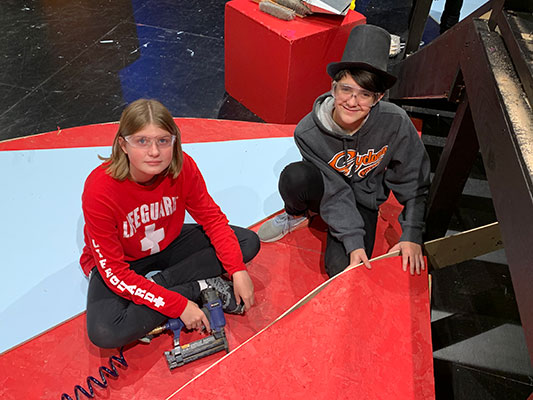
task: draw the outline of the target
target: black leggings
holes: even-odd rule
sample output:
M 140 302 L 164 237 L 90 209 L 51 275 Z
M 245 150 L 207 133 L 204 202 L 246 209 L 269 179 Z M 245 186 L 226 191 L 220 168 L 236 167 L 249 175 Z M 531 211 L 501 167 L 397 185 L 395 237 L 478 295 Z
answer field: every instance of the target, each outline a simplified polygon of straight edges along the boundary
M 192 301 L 198 301 L 200 294 L 198 280 L 219 276 L 225 272 L 208 237 L 198 224 L 184 224 L 180 235 L 166 248 L 160 252 L 129 263 L 132 270 L 143 276 L 152 271 L 161 271 L 151 277 L 154 281 L 164 287 L 180 294 Z M 109 289 L 96 268 L 93 268 L 89 283 L 87 301 L 87 332 L 92 343 L 102 348 L 113 348 L 122 346 L 138 339 L 166 321 L 168 317 L 144 305 L 139 305 L 116 294 Z M 245 263 L 253 259 L 260 249 L 259 240 L 255 232 L 239 227 L 231 226 L 235 233 L 239 242 Z
M 286 212 L 290 215 L 302 215 L 308 210 L 317 213 L 320 211 L 320 204 L 324 191 L 323 178 L 318 168 L 311 163 L 306 161 L 302 161 L 287 165 L 281 173 L 278 187 L 282 198 L 284 200 Z M 342 242 L 333 237 L 328 229 L 326 249 L 324 259 L 325 268 L 328 275 L 331 277 L 343 271 L 350 263 L 350 258 L 346 251 Z M 370 209 L 359 204 L 355 204 L 364 222 L 364 228 L 365 232 L 364 241 L 365 251 L 368 257 L 371 257 L 374 245 L 378 213 L 378 211 Z

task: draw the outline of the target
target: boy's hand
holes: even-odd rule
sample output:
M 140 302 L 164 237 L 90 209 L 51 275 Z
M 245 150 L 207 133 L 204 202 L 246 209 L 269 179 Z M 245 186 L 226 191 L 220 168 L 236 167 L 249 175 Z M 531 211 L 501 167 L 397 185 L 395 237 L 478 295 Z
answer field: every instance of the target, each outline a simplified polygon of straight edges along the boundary
M 352 267 L 362 263 L 369 269 L 371 269 L 371 265 L 366 254 L 365 250 L 362 248 L 354 250 L 350 253 L 350 263 L 348 267 Z
M 407 264 L 410 268 L 410 274 L 412 275 L 416 274 L 420 275 L 421 271 L 425 269 L 425 264 L 423 255 L 421 245 L 413 242 L 405 241 L 401 241 L 390 249 L 389 252 L 397 251 L 399 250 L 402 257 L 402 267 L 404 271 L 407 271 Z

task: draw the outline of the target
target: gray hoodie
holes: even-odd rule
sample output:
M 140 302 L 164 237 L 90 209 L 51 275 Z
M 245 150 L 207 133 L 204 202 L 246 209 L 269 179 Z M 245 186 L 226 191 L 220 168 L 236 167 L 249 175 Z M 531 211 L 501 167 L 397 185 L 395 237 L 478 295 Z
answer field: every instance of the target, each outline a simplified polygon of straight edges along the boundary
M 354 135 L 345 134 L 339 126 L 332 126 L 328 117 L 332 109 L 331 95 L 327 93 L 319 97 L 315 102 L 312 112 L 303 118 L 295 129 L 295 140 L 304 160 L 311 162 L 321 170 L 324 183 L 324 192 L 320 207 L 320 215 L 329 227 L 331 234 L 343 243 L 347 254 L 356 249 L 364 247 L 363 237 L 365 233 L 362 218 L 356 208 L 357 203 L 374 210 L 387 199 L 391 190 L 397 199 L 404 207 L 399 219 L 402 229 L 401 241 L 409 241 L 421 244 L 426 201 L 429 187 L 430 166 L 429 159 L 422 142 L 413 124 L 404 110 L 394 104 L 383 101 L 378 102 L 371 110 L 365 122 Z

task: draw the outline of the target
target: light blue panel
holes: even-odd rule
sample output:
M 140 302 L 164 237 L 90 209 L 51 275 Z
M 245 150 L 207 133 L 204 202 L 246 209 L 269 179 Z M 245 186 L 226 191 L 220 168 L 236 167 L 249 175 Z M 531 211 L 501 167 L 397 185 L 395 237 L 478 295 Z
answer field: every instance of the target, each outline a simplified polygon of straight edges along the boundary
M 225 142 L 189 144 L 184 146 L 184 150 L 195 160 L 207 184 L 208 191 L 227 216 L 231 224 L 246 227 L 251 225 L 282 208 L 283 203 L 277 189 L 278 178 L 283 169 L 288 163 L 302 159 L 292 138 L 278 138 L 276 139 L 260 139 Z M 187 221 L 192 221 L 191 217 L 187 217 Z
M 0 318 L 2 325 L 0 332 L 0 352 L 5 350 L 53 326 L 78 313 L 84 309 L 87 284 L 78 262 L 83 245 L 81 209 L 81 195 L 84 181 L 89 172 L 101 162 L 97 154 L 108 155 L 109 148 L 83 148 L 79 149 L 64 149 L 0 152 L 0 169 L 3 173 L 4 190 L 0 200 L 0 206 L 4 211 L 0 236 L 2 259 L 0 271 L 0 279 L 4 284 L 0 296 Z
M 476 10 L 481 6 L 487 2 L 482 0 L 464 0 L 463 3 L 460 14 L 460 21 L 466 17 Z M 445 4 L 445 0 L 434 0 L 431 7 L 430 12 L 430 16 L 438 23 L 440 23 L 440 19 L 442 15 L 444 8 Z
M 62 149 L 0 152 L 0 169 L 3 173 L 3 189 L 0 204 L 3 214 L 0 236 L 2 255 L 0 279 L 4 284 L 0 296 L 0 353 L 52 327 L 85 310 L 87 282 L 78 263 L 83 245 L 83 219 L 81 213 L 81 195 L 85 178 L 100 162 L 96 155 L 108 156 L 109 147 L 94 148 Z M 194 158 L 203 174 L 210 193 L 234 225 L 248 226 L 282 208 L 282 202 L 277 190 L 277 180 L 285 164 L 301 159 L 292 138 L 263 139 L 184 145 L 184 150 Z
M 437 23 L 440 23 L 440 19 L 444 9 L 445 0 L 433 0 L 432 3 L 429 14 Z
M 474 0 L 464 0 L 463 5 L 461 9 L 460 19 L 462 19 L 466 17 L 476 10 L 488 1 Z

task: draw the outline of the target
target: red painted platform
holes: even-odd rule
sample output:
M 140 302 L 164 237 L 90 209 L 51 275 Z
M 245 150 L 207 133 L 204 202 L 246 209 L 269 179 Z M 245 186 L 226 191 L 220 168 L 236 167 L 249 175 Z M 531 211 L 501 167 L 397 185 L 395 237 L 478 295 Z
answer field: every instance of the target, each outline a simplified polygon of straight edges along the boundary
M 314 15 L 289 21 L 280 20 L 259 10 L 258 4 L 250 0 L 234 0 L 226 3 L 225 14 L 225 84 L 227 92 L 250 110 L 267 122 L 296 124 L 311 110 L 314 101 L 318 96 L 331 88 L 331 80 L 326 71 L 327 64 L 341 59 L 349 33 L 354 26 L 367 22 L 362 14 L 350 10 L 345 17 L 338 16 Z
M 319 398 L 434 399 L 427 274 L 412 277 L 401 270 L 398 258 L 377 262 L 371 271 L 358 268 L 333 280 L 304 306 L 278 320 L 288 309 L 327 280 L 322 261 L 326 230 L 319 217 L 308 226 L 303 226 L 276 243 L 263 244 L 258 256 L 250 263 L 249 270 L 256 289 L 256 305 L 244 316 L 227 316 L 227 332 L 231 353 L 225 359 L 222 352 L 170 371 L 162 354 L 172 347 L 172 338 L 168 333 L 156 338 L 149 345 L 134 343 L 125 349 L 124 356 L 129 365 L 126 369 L 118 366 L 119 378 L 110 380 L 107 389 L 95 388 L 96 398 L 137 400 L 156 399 L 194 399 L 202 397 L 199 391 L 211 390 L 212 397 L 234 399 L 260 398 L 277 399 L 313 397 Z M 99 377 L 98 367 L 108 364 L 109 357 L 119 351 L 98 349 L 88 341 L 84 313 L 0 355 L 0 398 L 4 400 L 27 399 L 59 399 L 64 391 L 74 398 L 74 386 L 78 384 L 87 389 L 86 376 Z M 292 135 L 293 127 L 228 121 L 177 119 L 185 142 L 192 142 L 271 137 Z M 116 123 L 62 130 L 38 136 L 1 143 L 0 150 L 60 147 L 77 147 L 109 145 L 116 130 Z M 374 256 L 385 253 L 399 238 L 398 216 L 401 209 L 393 198 L 380 207 Z M 184 343 L 200 338 L 199 333 L 187 333 L 181 336 Z M 25 329 L 22 324 L 11 329 Z
M 173 118 L 181 131 L 182 143 L 196 143 L 280 137 L 291 137 L 294 132 L 295 125 L 289 125 L 269 124 L 237 121 L 190 118 Z M 111 146 L 118 129 L 118 122 L 104 123 L 63 129 L 59 126 L 57 131 L 44 133 L 0 142 L 0 151 L 31 150 L 36 149 L 69 148 Z
M 325 237 L 324 227 L 318 219 L 309 226 L 297 230 L 277 243 L 263 244 L 261 251 L 248 267 L 255 285 L 257 305 L 245 316 L 227 316 L 227 332 L 230 349 L 238 349 L 181 392 L 173 394 L 225 354 L 219 353 L 172 371 L 168 369 L 162 353 L 172 347 L 172 337 L 164 333 L 149 345 L 135 344 L 125 349 L 124 356 L 129 365 L 126 369 L 119 367 L 119 379 L 112 379 L 105 390 L 95 388 L 99 398 L 126 399 L 198 399 L 200 387 L 205 392 L 205 380 L 217 379 L 209 386 L 217 398 L 247 398 L 251 395 L 267 399 L 302 398 L 308 388 L 310 395 L 333 392 L 335 396 L 318 398 L 374 398 L 433 399 L 432 359 L 427 274 L 412 277 L 402 271 L 397 257 L 376 263 L 371 271 L 359 268 L 341 279 L 337 278 L 304 307 L 277 322 L 258 336 L 254 337 L 303 297 L 327 280 L 320 260 Z M 117 350 L 102 350 L 92 345 L 87 338 L 83 314 L 2 355 L 0 361 L 0 399 L 58 399 L 63 391 L 72 396 L 75 384 L 86 386 L 85 378 L 89 375 L 98 377 L 98 366 L 107 365 L 109 356 L 118 354 Z M 399 210 L 394 204 L 386 204 L 379 219 L 377 249 L 389 248 L 398 235 L 394 227 Z M 196 332 L 181 336 L 184 343 L 200 337 Z M 249 389 L 251 381 L 255 391 L 235 392 L 236 388 Z M 339 382 L 352 376 L 344 385 Z M 350 393 L 360 393 L 358 397 L 351 397 Z M 246 345 L 236 348 L 254 336 Z M 391 390 L 400 396 L 389 396 Z

